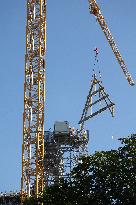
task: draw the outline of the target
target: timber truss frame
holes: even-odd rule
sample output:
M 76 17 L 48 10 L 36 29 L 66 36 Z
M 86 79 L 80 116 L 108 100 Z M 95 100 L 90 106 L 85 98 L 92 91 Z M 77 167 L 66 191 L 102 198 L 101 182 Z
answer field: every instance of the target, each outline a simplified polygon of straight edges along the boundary
M 114 106 L 115 104 L 110 100 L 109 96 L 105 91 L 105 89 L 102 84 L 101 81 L 96 78 L 96 74 L 94 74 L 91 83 L 91 87 L 88 94 L 84 109 L 80 120 L 79 123 L 81 127 L 80 128 L 82 131 L 84 128 L 84 122 L 91 118 L 92 118 L 106 110 L 109 109 L 109 110 L 113 118 L 114 116 Z M 102 105 L 102 102 L 105 102 L 106 106 L 102 107 L 98 109 L 94 112 L 93 111 L 93 107 L 99 104 L 100 102 Z M 93 100 L 93 99 L 97 97 L 97 99 L 95 100 Z M 90 110 L 90 114 L 89 112 Z

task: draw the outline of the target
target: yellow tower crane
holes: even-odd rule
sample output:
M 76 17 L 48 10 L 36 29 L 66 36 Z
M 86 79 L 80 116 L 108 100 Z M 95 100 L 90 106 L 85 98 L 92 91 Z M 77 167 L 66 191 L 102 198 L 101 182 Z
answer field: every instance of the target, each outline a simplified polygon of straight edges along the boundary
M 27 0 L 27 14 L 26 37 L 26 44 L 25 67 L 24 95 L 24 102 L 23 125 L 23 133 L 22 156 L 22 168 L 21 191 L 21 199 L 23 204 L 24 199 L 33 195 L 38 197 L 43 193 L 44 183 L 44 114 L 45 92 L 45 69 L 46 39 L 46 0 Z M 98 5 L 95 0 L 88 0 L 90 5 L 90 12 L 95 15 L 115 55 L 130 85 L 134 85 L 134 81 L 129 73 L 125 64 L 110 32 Z
M 134 85 L 134 82 L 128 70 L 127 69 L 127 68 L 123 59 L 118 49 L 113 37 L 112 36 L 110 31 L 108 27 L 102 14 L 99 6 L 96 2 L 96 0 L 87 0 L 89 1 L 90 9 L 90 13 L 92 13 L 96 18 L 101 27 L 101 28 L 105 35 L 110 45 L 115 56 L 118 61 L 123 72 L 129 84 L 132 86 Z
M 23 133 L 22 156 L 22 169 L 21 190 L 21 194 L 22 204 L 26 197 L 30 197 L 30 196 L 34 195 L 38 197 L 43 192 L 44 184 L 44 114 L 45 92 L 45 64 L 46 42 L 46 0 L 27 0 L 27 14 L 26 37 L 26 44 L 25 67 L 24 95 L 24 102 L 23 125 Z

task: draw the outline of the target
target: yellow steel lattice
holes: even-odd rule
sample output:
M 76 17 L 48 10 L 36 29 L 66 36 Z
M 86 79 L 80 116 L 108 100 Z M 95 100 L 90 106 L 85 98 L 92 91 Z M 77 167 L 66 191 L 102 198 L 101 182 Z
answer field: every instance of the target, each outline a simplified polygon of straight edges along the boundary
M 39 196 L 43 191 L 44 185 L 44 163 L 43 165 L 44 159 L 44 114 L 45 92 L 45 64 L 46 40 L 46 0 L 27 0 L 27 14 L 26 37 L 26 44 L 25 67 L 24 95 L 24 102 L 23 125 L 23 133 L 22 156 L 22 177 L 21 190 L 22 202 L 25 197 L 29 197 L 33 195 Z

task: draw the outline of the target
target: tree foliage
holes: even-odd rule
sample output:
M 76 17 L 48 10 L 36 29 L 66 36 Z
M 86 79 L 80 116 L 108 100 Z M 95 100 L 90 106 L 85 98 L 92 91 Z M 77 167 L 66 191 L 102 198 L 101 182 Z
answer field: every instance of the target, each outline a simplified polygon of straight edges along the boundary
M 110 205 L 114 204 L 119 205 L 136 205 L 136 135 L 131 135 L 130 137 L 124 138 L 119 139 L 122 145 L 116 150 L 96 152 L 94 154 L 87 157 L 82 157 L 79 162 L 77 166 L 73 169 L 72 174 L 72 181 L 62 181 L 59 185 L 55 185 L 48 188 L 45 191 L 41 199 L 44 205 L 89 205 Z M 35 204 L 36 205 L 36 201 L 33 203 L 31 198 L 31 205 Z

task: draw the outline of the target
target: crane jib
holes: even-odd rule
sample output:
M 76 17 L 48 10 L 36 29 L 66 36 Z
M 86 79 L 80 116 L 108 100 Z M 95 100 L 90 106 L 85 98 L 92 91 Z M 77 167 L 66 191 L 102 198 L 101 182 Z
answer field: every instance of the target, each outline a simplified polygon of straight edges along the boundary
M 104 18 L 100 10 L 100 8 L 96 2 L 95 0 L 89 0 L 90 9 L 90 13 L 94 15 L 97 19 L 97 20 L 100 25 L 102 30 L 106 37 L 108 42 L 109 42 L 110 47 L 111 47 L 114 54 L 124 74 L 128 82 L 131 86 L 135 85 L 135 84 L 130 74 L 120 53 L 110 31 Z

